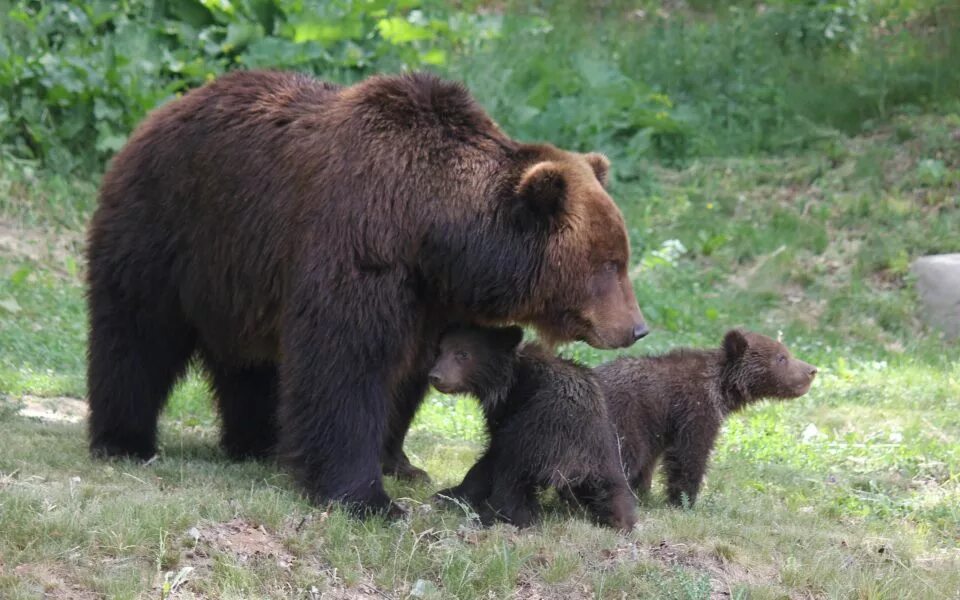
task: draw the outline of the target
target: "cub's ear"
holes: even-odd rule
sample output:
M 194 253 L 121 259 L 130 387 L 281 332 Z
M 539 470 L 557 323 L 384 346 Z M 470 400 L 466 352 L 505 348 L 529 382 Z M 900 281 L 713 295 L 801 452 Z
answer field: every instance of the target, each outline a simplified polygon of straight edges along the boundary
M 738 359 L 743 356 L 746 351 L 748 346 L 748 342 L 742 331 L 738 329 L 734 329 L 727 332 L 723 341 L 723 347 L 725 355 L 727 359 L 734 360 Z
M 584 157 L 593 170 L 598 181 L 605 187 L 608 183 L 609 178 L 610 162 L 606 156 L 600 153 L 594 152 L 584 154 Z
M 516 190 L 517 195 L 525 207 L 537 214 L 543 216 L 554 216 L 563 210 L 567 188 L 567 184 L 560 165 L 551 161 L 541 161 L 528 168 L 523 174 Z
M 510 352 L 514 351 L 521 342 L 523 337 L 523 331 L 521 327 L 515 326 L 508 326 L 510 327 L 499 328 L 496 332 L 495 342 L 499 349 L 503 351 Z

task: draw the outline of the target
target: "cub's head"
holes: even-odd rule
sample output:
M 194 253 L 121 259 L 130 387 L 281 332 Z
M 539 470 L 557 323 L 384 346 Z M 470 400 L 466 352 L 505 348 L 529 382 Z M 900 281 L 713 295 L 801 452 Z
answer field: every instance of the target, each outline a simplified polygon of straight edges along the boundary
M 429 374 L 429 383 L 441 393 L 468 393 L 483 397 L 488 392 L 502 386 L 504 382 L 511 379 L 517 349 L 523 337 L 523 330 L 516 326 L 497 328 L 465 326 L 449 330 L 441 338 L 438 357 Z
M 533 324 L 548 342 L 582 340 L 597 348 L 618 348 L 630 346 L 649 332 L 636 300 L 628 272 L 630 250 L 627 232 L 622 214 L 606 190 L 610 162 L 598 153 L 581 154 L 563 151 L 550 146 L 532 146 L 515 191 L 515 217 L 529 227 L 538 226 L 545 229 L 545 250 L 536 287 L 528 305 L 524 321 Z
M 807 393 L 817 373 L 817 368 L 792 356 L 788 349 L 780 342 L 760 334 L 734 329 L 727 333 L 723 342 L 723 352 L 725 359 L 725 383 L 739 391 L 746 401 L 768 398 L 788 399 L 799 397 Z

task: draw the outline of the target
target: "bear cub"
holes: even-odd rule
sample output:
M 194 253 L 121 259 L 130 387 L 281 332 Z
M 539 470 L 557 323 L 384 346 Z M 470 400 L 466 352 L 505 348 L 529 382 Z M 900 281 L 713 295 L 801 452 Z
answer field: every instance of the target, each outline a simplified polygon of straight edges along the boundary
M 802 396 L 808 391 L 817 372 L 816 367 L 794 358 L 782 343 L 762 335 L 735 329 L 726 334 L 721 348 L 708 350 L 678 349 L 659 357 L 624 357 L 602 365 L 594 369 L 607 401 L 609 411 L 620 438 L 622 457 L 630 484 L 644 493 L 649 492 L 656 464 L 662 456 L 667 483 L 668 501 L 674 505 L 682 505 L 684 494 L 690 507 L 695 502 L 706 470 L 709 457 L 724 419 L 749 404 L 767 398 L 788 399 Z
M 599 522 L 622 530 L 631 530 L 635 522 L 635 501 L 620 464 L 616 438 L 598 382 L 589 369 L 551 354 L 533 342 L 520 347 L 523 332 L 519 327 L 483 328 L 470 326 L 451 329 L 441 339 L 439 357 L 429 376 L 431 384 L 441 393 L 467 393 L 479 398 L 490 439 L 489 447 L 458 486 L 438 492 L 438 497 L 462 500 L 476 509 L 485 526 L 499 519 L 523 528 L 535 521 L 539 513 L 538 492 L 552 486 L 564 497 L 576 497 Z

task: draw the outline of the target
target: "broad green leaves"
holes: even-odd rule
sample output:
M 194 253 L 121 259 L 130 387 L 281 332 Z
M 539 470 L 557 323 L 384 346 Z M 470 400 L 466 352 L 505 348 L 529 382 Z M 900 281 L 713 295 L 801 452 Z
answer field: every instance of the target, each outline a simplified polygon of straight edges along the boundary
M 51 168 L 65 171 L 101 169 L 104 160 L 117 151 L 144 114 L 182 91 L 201 84 L 232 68 L 289 68 L 350 82 L 372 72 L 446 65 L 450 54 L 470 38 L 491 39 L 491 30 L 481 18 L 450 11 L 445 3 L 428 0 L 333 0 L 325 3 L 294 0 L 130 0 L 121 4 L 102 0 L 35 2 L 15 0 L 0 21 L 0 142 L 18 156 L 41 159 Z

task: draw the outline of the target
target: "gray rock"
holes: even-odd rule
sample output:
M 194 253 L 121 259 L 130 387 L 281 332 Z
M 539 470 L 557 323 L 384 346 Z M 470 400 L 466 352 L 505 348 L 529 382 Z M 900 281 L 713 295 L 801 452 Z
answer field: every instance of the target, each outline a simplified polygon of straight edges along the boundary
M 916 285 L 923 307 L 923 317 L 929 325 L 944 332 L 948 338 L 960 338 L 960 253 L 923 256 L 914 262 L 911 269 L 916 278 Z

